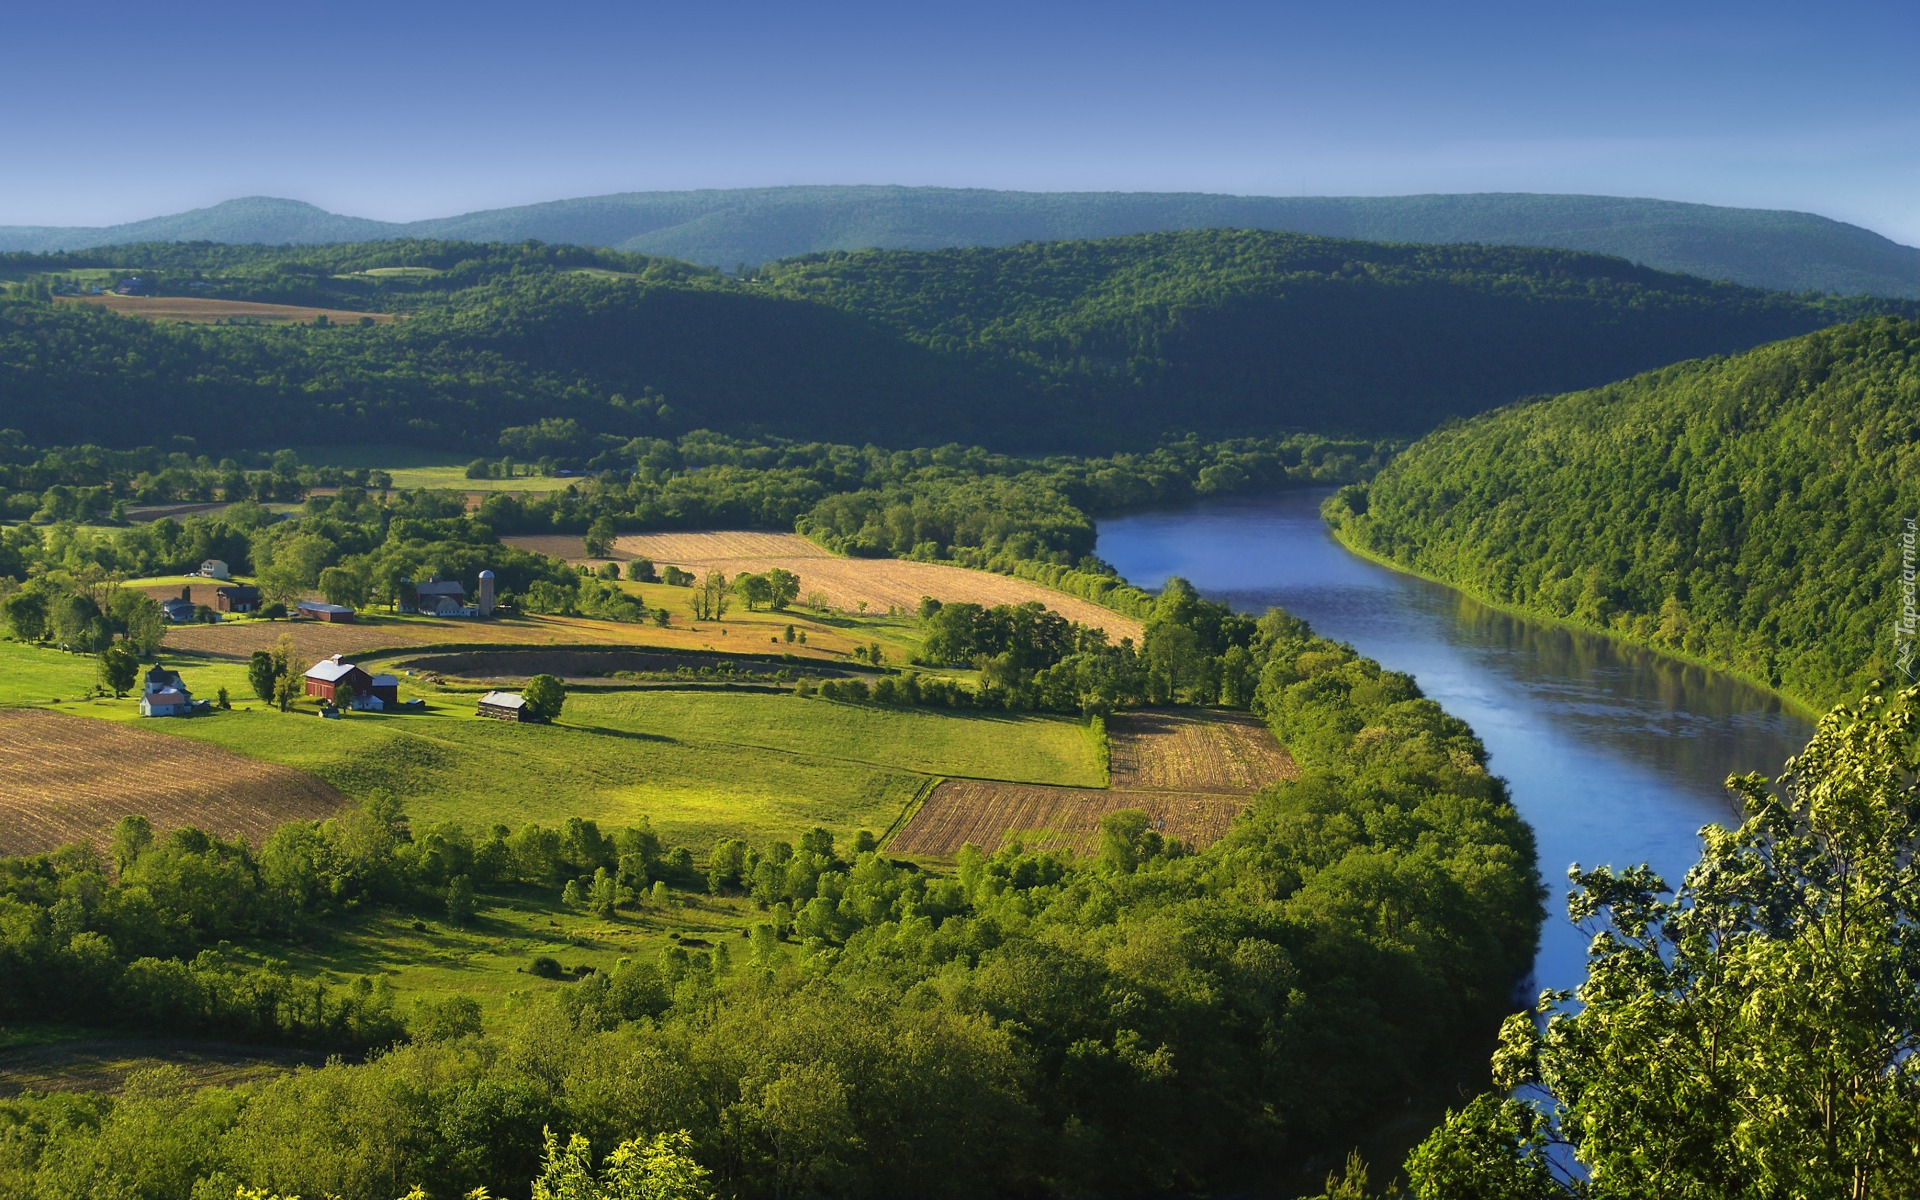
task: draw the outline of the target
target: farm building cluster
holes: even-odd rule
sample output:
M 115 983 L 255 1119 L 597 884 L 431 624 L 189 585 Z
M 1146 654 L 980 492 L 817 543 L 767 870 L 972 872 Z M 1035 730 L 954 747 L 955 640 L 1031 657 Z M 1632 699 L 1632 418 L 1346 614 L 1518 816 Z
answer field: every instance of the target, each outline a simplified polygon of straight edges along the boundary
M 442 580 L 435 576 L 403 592 L 399 607 L 402 612 L 433 616 L 481 618 L 490 617 L 494 611 L 496 578 L 492 570 L 483 570 L 478 576 L 478 591 L 472 603 L 468 603 L 464 586 L 457 580 Z

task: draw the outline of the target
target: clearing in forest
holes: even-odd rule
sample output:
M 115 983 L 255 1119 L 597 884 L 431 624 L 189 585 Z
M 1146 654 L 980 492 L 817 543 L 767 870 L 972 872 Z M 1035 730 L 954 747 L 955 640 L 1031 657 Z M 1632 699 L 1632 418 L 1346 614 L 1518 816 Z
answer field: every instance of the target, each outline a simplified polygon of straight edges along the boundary
M 159 831 L 190 824 L 225 837 L 244 836 L 257 845 L 284 821 L 323 818 L 347 802 L 345 795 L 304 771 L 261 761 L 212 746 L 119 723 L 36 709 L 0 709 L 0 855 L 39 853 L 76 840 L 103 844 L 117 819 L 128 814 L 146 815 Z M 192 724 L 197 718 L 170 718 Z
M 365 319 L 379 324 L 395 320 L 391 314 L 195 297 L 159 297 L 103 295 L 70 298 L 62 297 L 61 302 L 90 304 L 123 314 L 154 320 L 190 323 L 312 324 L 323 315 L 332 324 L 353 325 Z
M 1032 843 L 1088 852 L 1095 848 L 1100 820 L 1110 812 L 1128 808 L 1146 811 L 1163 837 L 1178 837 L 1192 846 L 1205 846 L 1221 838 L 1258 788 L 1299 775 L 1294 761 L 1256 718 L 1240 713 L 1151 711 L 1117 715 L 1109 722 L 1111 787 L 1101 789 L 1019 784 L 960 778 L 946 779 L 930 795 L 888 847 L 894 853 L 950 859 L 968 842 L 992 852 L 1015 834 Z
M 659 565 L 672 564 L 700 575 L 715 569 L 731 576 L 781 567 L 799 576 L 802 602 L 815 595 L 832 607 L 853 612 L 864 601 L 870 611 L 885 611 L 892 605 L 912 612 L 925 595 L 947 602 L 971 602 L 991 607 L 1038 601 L 1072 621 L 1107 631 L 1110 640 L 1143 639 L 1141 622 L 1082 599 L 1022 579 L 947 565 L 888 558 L 852 558 L 836 555 L 796 534 L 739 531 L 727 532 L 642 534 L 619 537 L 614 544 L 617 558 L 647 557 Z

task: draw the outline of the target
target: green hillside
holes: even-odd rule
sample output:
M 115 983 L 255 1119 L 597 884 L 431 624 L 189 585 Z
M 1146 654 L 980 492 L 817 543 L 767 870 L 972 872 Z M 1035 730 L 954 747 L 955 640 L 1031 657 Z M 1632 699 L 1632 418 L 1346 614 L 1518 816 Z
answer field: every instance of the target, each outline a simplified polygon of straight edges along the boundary
M 503 428 L 573 420 L 576 443 L 696 430 L 901 446 L 965 442 L 1013 451 L 1104 450 L 1148 446 L 1171 432 L 1235 436 L 1289 429 L 1406 436 L 1525 396 L 1596 385 L 1683 358 L 1737 351 L 1874 311 L 1915 311 L 1911 303 L 1789 296 L 1655 272 L 1618 259 L 1533 248 L 1396 246 L 1258 232 L 1202 231 L 995 249 L 873 252 L 794 259 L 739 281 L 674 260 L 579 248 L 400 242 L 303 249 L 159 244 L 66 255 L 0 257 L 0 273 L 17 281 L 0 327 L 0 382 L 10 403 L 5 423 L 39 444 L 158 444 L 182 434 L 210 447 L 389 442 L 494 452 Z M 157 292 L 400 313 L 404 319 L 384 326 L 259 327 L 146 323 L 44 295 L 102 268 L 135 271 Z
M 1901 679 L 1895 635 L 1905 521 L 1920 516 L 1920 324 L 1877 318 L 1771 345 L 1735 357 L 1684 363 L 1611 386 L 1503 410 L 1431 433 L 1367 485 L 1346 489 L 1327 508 L 1348 543 L 1502 604 L 1598 627 L 1731 667 L 1820 707 L 1854 696 L 1871 678 Z
M 505 242 L 532 239 L 670 256 L 726 268 L 825 251 L 993 246 L 1201 228 L 1246 228 L 1382 241 L 1507 244 L 1564 248 L 1619 256 L 1660 269 L 1761 287 L 1920 298 L 1920 251 L 1850 224 L 1806 213 L 1722 207 L 1633 198 L 1499 193 L 1386 197 L 1270 197 L 1183 193 L 1046 193 L 870 186 L 804 186 L 775 188 L 627 193 L 558 201 L 406 223 L 339 216 L 297 201 L 252 197 L 172 216 L 104 228 L 0 227 L 0 250 L 47 251 L 162 240 L 281 244 L 338 242 L 399 237 Z

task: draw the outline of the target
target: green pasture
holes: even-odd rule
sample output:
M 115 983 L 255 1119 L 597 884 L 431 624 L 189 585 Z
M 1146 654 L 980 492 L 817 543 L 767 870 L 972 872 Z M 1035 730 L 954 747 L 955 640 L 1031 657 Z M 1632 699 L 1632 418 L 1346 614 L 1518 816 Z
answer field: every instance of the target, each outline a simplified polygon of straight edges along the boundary
M 519 994 L 568 987 L 571 983 L 540 978 L 525 970 L 536 956 L 551 956 L 569 970 L 581 964 L 609 972 L 624 958 L 654 960 L 679 938 L 727 946 L 736 963 L 746 961 L 747 943 L 741 932 L 765 916 L 749 900 L 676 892 L 665 907 L 648 900 L 609 919 L 563 907 L 557 887 L 482 895 L 473 919 L 464 926 L 450 924 L 437 914 L 385 908 L 319 924 L 296 946 L 270 941 L 245 952 L 282 960 L 301 975 L 319 975 L 344 984 L 359 975 L 385 976 L 407 1002 L 434 996 L 466 995 L 478 1000 L 489 1017 Z
M 485 491 L 489 490 L 547 492 L 562 490 L 581 478 L 520 475 L 510 479 L 466 479 L 464 469 L 478 455 L 463 455 L 405 447 L 365 445 L 361 446 L 324 446 L 295 448 L 301 462 L 309 466 L 386 470 L 392 475 L 394 489 L 442 489 L 464 491 Z M 497 461 L 505 452 L 485 456 Z
M 1105 786 L 1104 770 L 1088 728 L 1072 718 L 1032 715 L 984 714 L 846 704 L 787 695 L 653 691 L 622 691 L 576 695 L 569 699 L 564 721 L 569 724 L 695 740 L 720 739 L 731 745 L 942 775 L 1091 787 Z

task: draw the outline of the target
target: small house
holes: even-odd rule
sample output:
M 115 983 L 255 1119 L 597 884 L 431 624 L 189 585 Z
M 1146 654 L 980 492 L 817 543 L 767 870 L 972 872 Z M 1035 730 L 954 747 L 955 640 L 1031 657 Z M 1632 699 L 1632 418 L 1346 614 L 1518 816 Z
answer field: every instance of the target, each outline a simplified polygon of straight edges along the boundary
M 346 606 L 310 601 L 298 602 L 295 615 L 328 623 L 354 623 L 355 610 Z
M 157 663 L 143 675 L 142 686 L 143 695 L 150 695 L 163 690 L 174 690 L 185 694 L 187 690 L 179 674 Z
M 216 608 L 222 613 L 253 613 L 261 604 L 261 595 L 258 588 L 248 585 L 233 585 L 216 589 L 215 594 Z
M 518 722 L 527 722 L 533 719 L 524 697 L 516 693 L 493 691 L 480 697 L 477 715 L 494 719 Z
M 207 559 L 201 564 L 198 574 L 203 577 L 221 580 L 227 580 L 231 578 L 231 571 L 228 563 L 223 560 L 215 559 Z
M 194 703 L 189 693 L 182 689 L 174 688 L 165 688 L 143 694 L 139 702 L 140 714 L 145 717 L 160 717 L 189 716 L 194 710 Z
M 163 614 L 169 622 L 177 624 L 193 622 L 198 607 L 191 601 L 178 596 L 161 602 L 160 607 Z
M 138 708 L 143 717 L 189 716 L 195 709 L 196 705 L 178 673 L 157 664 L 142 676 L 142 692 Z

